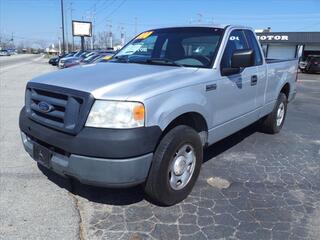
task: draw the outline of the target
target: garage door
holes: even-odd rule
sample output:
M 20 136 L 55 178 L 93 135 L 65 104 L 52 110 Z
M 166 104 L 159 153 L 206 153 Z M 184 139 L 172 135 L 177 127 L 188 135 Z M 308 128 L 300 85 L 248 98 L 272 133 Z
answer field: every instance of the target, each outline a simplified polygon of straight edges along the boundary
M 268 55 L 267 58 L 272 59 L 290 59 L 295 58 L 296 48 L 296 46 L 275 45 L 269 45 L 268 51 Z

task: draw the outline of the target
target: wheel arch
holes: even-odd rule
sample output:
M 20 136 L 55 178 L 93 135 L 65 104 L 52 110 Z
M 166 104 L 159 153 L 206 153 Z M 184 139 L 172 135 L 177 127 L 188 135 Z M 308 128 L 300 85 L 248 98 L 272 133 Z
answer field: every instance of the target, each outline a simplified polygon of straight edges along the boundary
M 286 95 L 287 99 L 289 99 L 290 91 L 290 84 L 291 83 L 287 82 L 281 87 L 280 93 L 284 93 Z
M 208 126 L 207 122 L 205 118 L 201 113 L 193 111 L 189 111 L 191 112 L 186 112 L 179 115 L 170 121 L 165 127 L 163 131 L 163 135 L 164 135 L 168 132 L 175 127 L 180 125 L 184 125 L 188 126 L 192 128 L 199 133 L 199 135 L 201 139 L 203 145 L 206 145 L 208 140 Z

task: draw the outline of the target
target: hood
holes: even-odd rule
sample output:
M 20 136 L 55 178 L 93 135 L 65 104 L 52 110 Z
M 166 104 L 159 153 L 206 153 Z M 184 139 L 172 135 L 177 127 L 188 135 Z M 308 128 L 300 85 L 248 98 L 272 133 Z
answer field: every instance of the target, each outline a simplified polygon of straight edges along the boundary
M 61 70 L 41 76 L 30 81 L 33 82 L 40 83 L 88 92 L 90 92 L 96 99 L 141 100 L 161 93 L 162 92 L 186 86 L 188 79 L 194 81 L 194 74 L 189 74 L 198 70 L 197 68 L 189 68 L 170 66 L 147 65 L 143 64 L 125 63 L 115 63 L 110 62 L 106 63 L 102 63 L 78 66 L 68 69 Z

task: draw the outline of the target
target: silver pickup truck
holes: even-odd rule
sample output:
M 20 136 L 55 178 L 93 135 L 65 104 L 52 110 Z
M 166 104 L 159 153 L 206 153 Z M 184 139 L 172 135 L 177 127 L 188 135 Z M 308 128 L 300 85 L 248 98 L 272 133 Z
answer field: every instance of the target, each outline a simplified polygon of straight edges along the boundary
M 148 196 L 159 204 L 172 205 L 186 198 L 192 189 L 198 176 L 202 164 L 204 148 L 259 120 L 262 130 L 269 133 L 277 133 L 282 129 L 286 115 L 287 103 L 293 99 L 296 93 L 297 60 L 266 60 L 252 28 L 228 25 L 224 26 L 171 27 L 151 30 L 138 35 L 113 57 L 109 62 L 72 68 L 47 74 L 29 81 L 26 87 L 25 105 L 21 111 L 19 122 L 24 148 L 34 160 L 61 175 L 75 178 L 86 184 L 113 187 L 125 187 L 142 184 Z

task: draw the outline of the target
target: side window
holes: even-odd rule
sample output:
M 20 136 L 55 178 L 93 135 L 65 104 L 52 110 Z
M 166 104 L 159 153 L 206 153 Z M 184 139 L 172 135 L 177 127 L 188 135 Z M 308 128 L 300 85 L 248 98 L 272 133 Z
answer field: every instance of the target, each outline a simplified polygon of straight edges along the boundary
M 230 68 L 231 66 L 231 61 L 232 55 L 235 50 L 245 49 L 248 48 L 247 44 L 246 39 L 242 30 L 233 30 L 230 34 L 221 62 L 221 68 Z
M 255 65 L 261 65 L 263 61 L 262 58 L 261 52 L 259 46 L 255 37 L 252 31 L 248 30 L 245 30 L 245 34 L 247 38 L 248 43 L 250 48 L 254 50 L 255 58 Z

